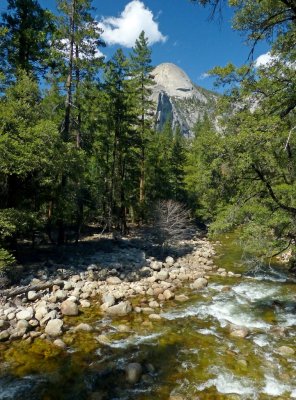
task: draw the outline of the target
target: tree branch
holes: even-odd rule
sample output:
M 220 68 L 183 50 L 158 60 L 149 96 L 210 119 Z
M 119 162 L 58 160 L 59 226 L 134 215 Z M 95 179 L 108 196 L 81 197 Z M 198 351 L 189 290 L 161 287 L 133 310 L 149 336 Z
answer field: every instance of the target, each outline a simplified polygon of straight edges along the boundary
M 277 197 L 274 192 L 272 187 L 265 177 L 263 173 L 253 164 L 252 163 L 252 167 L 257 174 L 260 179 L 265 185 L 270 196 L 277 205 L 282 209 L 294 215 L 296 215 L 296 208 L 288 206 L 282 203 Z

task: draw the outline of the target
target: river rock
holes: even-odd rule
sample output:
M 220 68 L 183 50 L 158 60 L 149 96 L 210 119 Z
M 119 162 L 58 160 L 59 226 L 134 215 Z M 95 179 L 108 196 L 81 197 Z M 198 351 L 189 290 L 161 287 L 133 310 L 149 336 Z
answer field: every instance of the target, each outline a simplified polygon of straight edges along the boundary
M 61 335 L 62 334 L 63 322 L 61 319 L 53 319 L 48 322 L 45 329 L 45 333 L 49 335 L 49 336 L 56 337 Z
M 116 327 L 117 331 L 123 333 L 125 333 L 130 332 L 130 328 L 127 325 L 121 324 L 117 326 Z
M 169 274 L 168 271 L 164 270 L 160 271 L 159 271 L 156 276 L 156 279 L 160 281 L 164 281 L 169 278 Z
M 158 302 L 154 300 L 153 300 L 149 302 L 149 307 L 152 308 L 158 308 L 160 306 Z
M 10 336 L 10 334 L 8 330 L 3 330 L 5 331 L 0 332 L 0 342 L 8 340 Z
M 207 279 L 203 278 L 199 278 L 195 280 L 191 285 L 192 289 L 194 289 L 198 290 L 203 288 L 207 286 L 208 282 Z
M 91 304 L 89 301 L 85 300 L 80 300 L 80 306 L 83 308 L 88 308 L 92 305 Z
M 134 384 L 140 381 L 142 374 L 142 368 L 141 364 L 137 363 L 130 363 L 125 367 L 126 379 L 128 383 L 133 384 Z
M 150 268 L 154 270 L 155 271 L 160 271 L 162 269 L 163 263 L 159 261 L 152 261 L 150 265 Z
M 58 314 L 56 310 L 53 310 L 48 313 L 40 320 L 40 324 L 41 326 L 45 326 L 49 320 L 52 320 L 57 318 Z
M 120 302 L 119 304 L 111 306 L 112 307 L 107 308 L 106 312 L 108 315 L 115 316 L 123 316 L 128 314 L 132 311 L 132 307 L 130 302 L 128 301 L 123 301 L 125 302 Z
M 168 289 L 166 289 L 163 293 L 164 298 L 167 300 L 173 299 L 174 298 L 174 294 Z
M 21 336 L 25 334 L 27 331 L 29 327 L 29 325 L 28 321 L 24 320 L 20 320 L 17 322 L 16 329 L 20 334 Z
M 9 328 L 10 324 L 9 322 L 4 320 L 0 320 L 0 331 L 1 331 L 5 330 Z
M 167 256 L 165 261 L 166 263 L 169 267 L 173 266 L 174 262 L 174 258 L 170 256 Z
M 58 347 L 63 348 L 61 349 L 66 349 L 67 346 L 66 345 L 61 339 L 58 339 L 54 340 L 53 344 Z
M 106 279 L 106 282 L 111 285 L 117 285 L 121 283 L 122 282 L 120 278 L 116 277 L 110 277 Z
M 27 297 L 29 301 L 35 301 L 39 296 L 39 294 L 35 291 L 30 291 L 27 293 Z
M 93 329 L 89 324 L 85 323 L 80 323 L 80 324 L 75 327 L 74 327 L 73 331 L 80 331 L 91 332 Z
M 28 321 L 33 318 L 34 314 L 33 308 L 31 307 L 28 308 L 18 312 L 16 315 L 17 320 L 26 320 Z
M 61 305 L 61 311 L 63 315 L 68 316 L 77 316 L 79 312 L 77 304 L 71 301 L 67 300 L 65 300 Z
M 286 346 L 282 346 L 278 348 L 277 351 L 280 355 L 285 356 L 291 356 L 295 354 L 295 350 L 293 348 Z
M 66 299 L 67 297 L 67 292 L 63 290 L 60 289 L 56 291 L 54 295 L 58 301 L 62 301 Z
M 64 287 L 64 290 L 69 290 L 73 289 L 73 285 L 72 282 L 68 281 L 65 281 L 64 285 L 63 289 Z
M 35 318 L 39 321 L 41 321 L 48 312 L 48 308 L 44 306 L 41 306 L 37 308 L 35 312 Z
M 115 303 L 115 298 L 111 293 L 107 293 L 102 296 L 103 305 L 104 304 L 108 307 L 110 307 L 114 305 Z
M 249 329 L 245 327 L 235 326 L 232 325 L 230 328 L 230 335 L 231 337 L 242 338 L 246 338 L 249 334 Z
M 183 294 L 179 295 L 177 295 L 175 296 L 175 300 L 179 302 L 185 302 L 189 300 L 189 297 Z
M 152 296 L 154 295 L 154 291 L 153 288 L 149 288 L 146 292 L 147 295 Z
M 158 314 L 151 314 L 147 317 L 151 320 L 153 320 L 158 321 L 162 319 L 162 317 Z

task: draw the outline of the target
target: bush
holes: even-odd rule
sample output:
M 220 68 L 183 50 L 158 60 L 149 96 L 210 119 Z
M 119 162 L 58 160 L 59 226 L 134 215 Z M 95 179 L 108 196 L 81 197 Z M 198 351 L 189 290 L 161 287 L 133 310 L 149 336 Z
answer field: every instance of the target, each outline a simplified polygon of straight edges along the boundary
M 0 288 L 3 288 L 9 285 L 11 281 L 9 275 L 10 277 L 11 270 L 13 266 L 14 266 L 16 261 L 13 255 L 11 254 L 6 250 L 2 248 L 0 248 Z

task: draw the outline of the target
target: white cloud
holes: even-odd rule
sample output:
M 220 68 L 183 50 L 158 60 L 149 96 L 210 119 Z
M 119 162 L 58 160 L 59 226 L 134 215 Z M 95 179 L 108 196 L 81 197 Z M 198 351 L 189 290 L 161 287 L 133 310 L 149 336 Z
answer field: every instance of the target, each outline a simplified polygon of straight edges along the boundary
M 256 67 L 260 67 L 265 66 L 271 63 L 274 59 L 274 57 L 269 53 L 271 52 L 267 52 L 267 53 L 260 55 L 255 61 L 255 65 Z
M 159 42 L 166 42 L 167 37 L 162 34 L 159 29 L 158 23 L 155 21 L 153 13 L 147 8 L 145 6 L 143 2 L 138 0 L 133 0 L 127 4 L 125 8 L 122 12 L 119 17 L 113 17 L 103 18 L 101 22 L 99 22 L 99 27 L 103 29 L 102 38 L 107 44 L 118 44 L 127 47 L 133 47 L 137 38 L 139 37 L 140 33 L 144 30 L 150 45 Z
M 94 58 L 96 59 L 103 58 L 107 57 L 101 52 L 102 51 L 98 48 L 96 40 L 91 39 L 87 39 L 82 42 L 82 45 L 80 46 L 79 57 L 80 59 L 85 60 Z M 67 57 L 69 53 L 70 48 L 70 44 L 69 39 L 62 39 L 57 43 L 58 45 L 58 50 L 63 56 Z M 75 53 L 74 56 L 76 56 Z
M 205 72 L 201 74 L 198 79 L 201 80 L 202 80 L 206 79 L 210 77 L 210 74 Z

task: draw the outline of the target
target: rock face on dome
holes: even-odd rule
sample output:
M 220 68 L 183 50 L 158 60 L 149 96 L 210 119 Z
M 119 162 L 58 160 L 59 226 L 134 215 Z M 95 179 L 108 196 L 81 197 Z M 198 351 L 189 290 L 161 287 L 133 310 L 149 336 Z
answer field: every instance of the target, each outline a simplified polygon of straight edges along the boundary
M 163 63 L 156 67 L 151 74 L 154 79 L 155 83 L 153 87 L 152 99 L 156 104 L 156 125 L 157 129 L 161 130 L 169 119 L 172 123 L 173 128 L 179 126 L 183 134 L 187 136 L 192 136 L 192 130 L 197 121 L 203 120 L 206 114 L 211 118 L 211 114 L 213 114 L 218 96 L 215 94 L 194 84 L 183 70 L 174 64 L 170 63 Z

